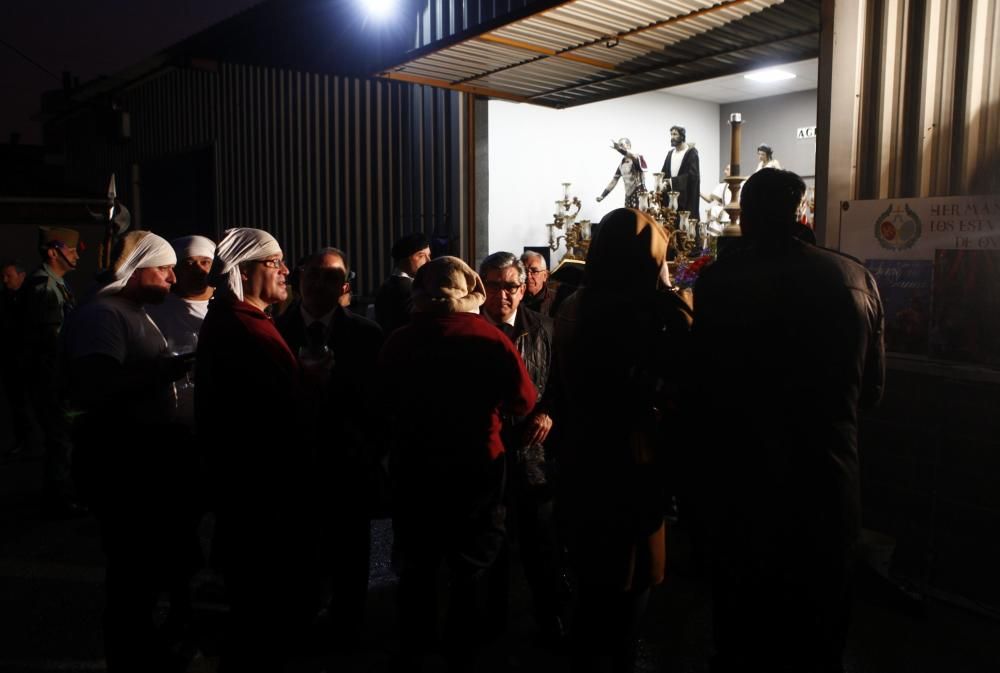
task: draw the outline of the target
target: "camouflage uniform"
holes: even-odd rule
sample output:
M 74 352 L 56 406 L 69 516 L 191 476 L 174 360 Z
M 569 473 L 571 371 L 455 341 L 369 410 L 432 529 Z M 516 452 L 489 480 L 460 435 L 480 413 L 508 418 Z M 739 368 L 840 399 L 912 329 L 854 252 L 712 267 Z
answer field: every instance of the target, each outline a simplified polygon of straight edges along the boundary
M 60 335 L 66 319 L 75 306 L 74 296 L 62 278 L 58 277 L 46 262 L 25 280 L 21 289 L 24 313 L 23 331 L 23 380 L 28 383 L 30 400 L 36 417 L 45 436 L 44 485 L 43 499 L 70 499 L 72 492 L 70 458 L 72 447 L 70 435 L 71 429 L 65 402 L 65 383 L 61 368 L 62 352 Z M 42 230 L 40 243 L 44 245 L 55 239 L 49 231 L 66 232 L 71 230 Z M 76 241 L 74 236 L 69 247 L 76 247 Z

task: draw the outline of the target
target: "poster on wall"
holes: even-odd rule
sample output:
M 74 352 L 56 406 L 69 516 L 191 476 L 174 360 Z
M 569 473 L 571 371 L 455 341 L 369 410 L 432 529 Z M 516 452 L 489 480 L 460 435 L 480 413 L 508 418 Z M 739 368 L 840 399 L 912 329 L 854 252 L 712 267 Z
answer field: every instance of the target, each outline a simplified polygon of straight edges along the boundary
M 886 346 L 889 351 L 934 359 L 1000 368 L 1000 196 L 971 196 L 852 201 L 842 203 L 838 249 L 863 261 L 876 278 L 884 304 L 886 320 Z

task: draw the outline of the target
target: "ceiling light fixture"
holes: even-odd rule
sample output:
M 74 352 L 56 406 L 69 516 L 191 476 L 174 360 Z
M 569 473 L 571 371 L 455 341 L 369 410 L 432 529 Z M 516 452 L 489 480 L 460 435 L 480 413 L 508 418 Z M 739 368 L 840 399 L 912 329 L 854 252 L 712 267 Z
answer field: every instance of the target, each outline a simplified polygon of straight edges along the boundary
M 796 78 L 796 74 L 781 70 L 772 68 L 744 74 L 744 78 L 752 81 L 768 83 Z

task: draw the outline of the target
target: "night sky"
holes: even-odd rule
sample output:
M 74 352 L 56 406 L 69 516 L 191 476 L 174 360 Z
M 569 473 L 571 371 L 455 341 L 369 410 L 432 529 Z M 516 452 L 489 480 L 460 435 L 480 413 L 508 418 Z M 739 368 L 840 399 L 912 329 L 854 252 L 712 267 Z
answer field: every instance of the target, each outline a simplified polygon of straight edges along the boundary
M 42 140 L 41 124 L 37 119 L 42 91 L 61 88 L 61 73 L 68 69 L 82 84 L 103 75 L 112 75 L 127 67 L 140 62 L 187 37 L 262 1 L 260 0 L 91 0 L 4 0 L 0 15 L 0 141 L 6 143 L 11 133 L 20 133 L 22 143 L 37 144 Z M 39 65 L 34 65 L 9 47 L 14 47 Z

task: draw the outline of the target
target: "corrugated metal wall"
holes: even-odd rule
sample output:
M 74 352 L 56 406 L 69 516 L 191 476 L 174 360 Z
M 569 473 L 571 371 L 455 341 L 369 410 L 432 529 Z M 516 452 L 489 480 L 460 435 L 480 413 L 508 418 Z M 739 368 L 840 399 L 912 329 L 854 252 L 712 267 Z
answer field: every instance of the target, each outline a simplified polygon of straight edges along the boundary
M 211 146 L 215 159 L 217 232 L 233 226 L 259 227 L 275 234 L 293 260 L 320 246 L 335 245 L 346 250 L 357 273 L 356 292 L 372 294 L 392 268 L 388 252 L 393 240 L 403 233 L 417 230 L 447 239 L 452 253 L 461 254 L 465 229 L 464 136 L 466 98 L 464 94 L 405 84 L 221 63 L 217 70 L 175 69 L 164 71 L 115 96 L 131 118 L 131 139 L 125 142 L 102 143 L 94 109 L 64 121 L 70 165 L 76 170 L 104 176 L 116 170 L 125 203 L 133 203 L 127 178 L 135 164 L 155 159 Z
M 880 0 L 867 3 L 858 156 L 856 198 L 885 198 L 969 194 L 995 184 L 1000 152 L 1000 0 Z

